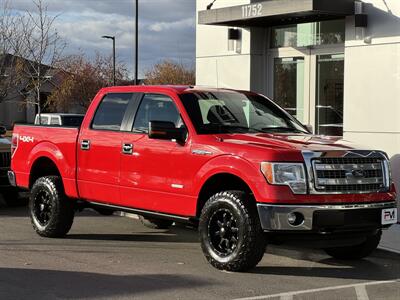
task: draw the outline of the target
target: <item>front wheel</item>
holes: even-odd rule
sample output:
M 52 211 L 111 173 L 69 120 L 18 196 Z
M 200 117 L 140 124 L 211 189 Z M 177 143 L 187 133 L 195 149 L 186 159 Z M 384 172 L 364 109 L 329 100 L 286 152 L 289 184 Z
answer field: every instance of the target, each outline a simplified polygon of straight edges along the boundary
M 225 191 L 216 194 L 207 201 L 201 213 L 199 224 L 199 231 L 202 249 L 206 258 L 211 265 L 218 269 L 232 271 L 246 271 L 256 266 L 262 258 L 264 254 L 266 246 L 266 240 L 261 227 L 256 207 L 251 201 L 249 195 L 241 191 Z
M 360 244 L 352 246 L 340 247 L 328 248 L 324 249 L 327 254 L 335 258 L 339 259 L 352 260 L 361 259 L 366 257 L 370 255 L 378 246 L 380 242 L 382 231 L 380 230 L 375 233 L 367 236 L 365 241 Z
M 34 183 L 31 191 L 29 207 L 31 217 L 31 221 L 35 230 L 40 236 L 53 238 L 64 237 L 69 231 L 72 225 L 74 217 L 74 202 L 65 195 L 61 178 L 57 176 L 49 176 L 40 178 Z

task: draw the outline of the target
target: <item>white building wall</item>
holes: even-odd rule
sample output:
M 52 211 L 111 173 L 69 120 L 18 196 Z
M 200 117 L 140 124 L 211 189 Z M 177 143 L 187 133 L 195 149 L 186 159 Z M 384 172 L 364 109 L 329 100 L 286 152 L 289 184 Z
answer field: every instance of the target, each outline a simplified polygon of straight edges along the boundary
M 364 31 L 355 29 L 352 16 L 348 18 L 346 28 L 345 59 L 344 114 L 344 138 L 369 147 L 386 151 L 390 155 L 393 174 L 398 190 L 400 190 L 400 0 L 364 0 L 364 12 L 368 14 L 368 26 Z
M 243 29 L 241 33 L 241 45 L 235 44 L 235 51 L 228 51 L 228 27 L 222 26 L 199 25 L 196 21 L 196 41 L 197 45 L 196 50 L 196 84 L 202 86 L 208 86 L 224 88 L 250 89 L 250 72 L 251 68 L 250 49 L 250 30 Z M 220 0 L 215 2 L 213 9 L 223 7 L 246 4 L 250 3 L 250 0 Z M 211 1 L 209 0 L 197 0 L 197 11 L 204 10 Z

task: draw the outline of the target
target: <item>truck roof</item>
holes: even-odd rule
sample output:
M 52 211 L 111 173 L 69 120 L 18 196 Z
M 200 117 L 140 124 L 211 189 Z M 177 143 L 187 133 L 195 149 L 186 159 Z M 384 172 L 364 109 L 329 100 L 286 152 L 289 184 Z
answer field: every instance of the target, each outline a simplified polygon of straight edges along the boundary
M 178 85 L 139 85 L 135 86 L 131 85 L 129 86 L 121 86 L 107 87 L 102 89 L 101 91 L 106 92 L 136 92 L 134 91 L 143 92 L 166 91 L 171 91 L 180 94 L 188 92 L 197 91 L 236 91 L 240 90 L 236 90 L 224 88 L 218 88 L 206 86 L 200 86 Z

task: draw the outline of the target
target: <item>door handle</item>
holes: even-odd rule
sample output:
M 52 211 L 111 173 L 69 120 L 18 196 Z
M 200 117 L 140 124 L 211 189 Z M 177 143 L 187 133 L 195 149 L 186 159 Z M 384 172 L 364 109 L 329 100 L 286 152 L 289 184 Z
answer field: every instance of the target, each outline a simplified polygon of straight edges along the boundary
M 122 153 L 125 154 L 129 154 L 129 155 L 133 154 L 133 145 L 128 143 L 124 143 L 122 147 Z
M 86 151 L 90 149 L 90 141 L 88 140 L 82 140 L 81 143 L 81 148 L 82 150 L 86 150 Z

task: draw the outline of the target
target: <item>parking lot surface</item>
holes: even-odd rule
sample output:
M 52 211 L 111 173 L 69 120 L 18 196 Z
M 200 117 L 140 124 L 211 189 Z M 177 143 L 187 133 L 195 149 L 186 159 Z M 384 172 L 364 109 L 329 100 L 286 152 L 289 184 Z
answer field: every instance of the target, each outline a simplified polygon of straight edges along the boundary
M 52 299 L 56 298 L 101 299 L 316 299 L 400 299 L 400 255 L 379 250 L 370 258 L 356 262 L 338 261 L 317 250 L 302 250 L 280 246 L 270 246 L 258 267 L 248 273 L 236 273 L 222 272 L 213 268 L 205 261 L 200 248 L 196 231 L 192 229 L 176 226 L 168 230 L 153 230 L 142 226 L 138 220 L 116 216 L 105 217 L 89 212 L 78 213 L 70 234 L 64 239 L 47 239 L 37 236 L 32 229 L 26 208 L 8 208 L 0 206 L 0 299 Z

